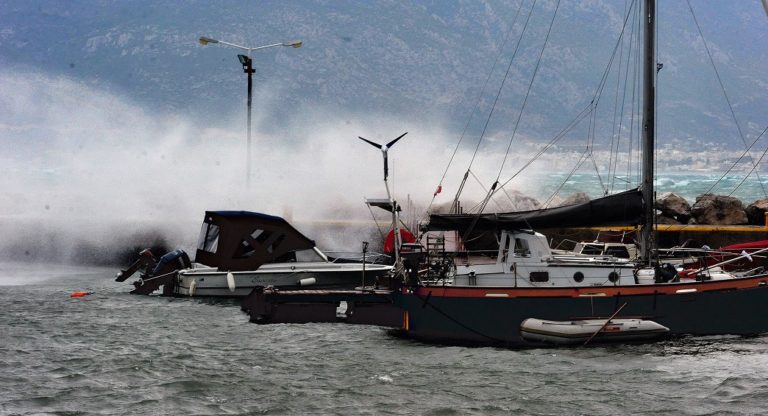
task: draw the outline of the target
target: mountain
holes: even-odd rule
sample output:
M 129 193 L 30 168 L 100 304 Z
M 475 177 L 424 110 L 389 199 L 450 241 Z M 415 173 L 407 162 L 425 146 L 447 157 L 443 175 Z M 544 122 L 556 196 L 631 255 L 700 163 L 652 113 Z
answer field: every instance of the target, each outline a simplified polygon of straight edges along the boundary
M 217 45 L 200 46 L 196 41 L 201 35 L 250 46 L 300 39 L 305 43 L 301 49 L 277 48 L 255 52 L 255 111 L 279 129 L 281 118 L 311 118 L 316 114 L 343 114 L 350 119 L 366 114 L 444 124 L 447 130 L 459 133 L 469 118 L 496 57 L 500 57 L 468 131 L 476 138 L 480 134 L 531 3 L 525 0 L 516 21 L 520 2 L 462 1 L 329 1 L 325 0 L 238 2 L 76 1 L 40 0 L 7 2 L 0 17 L 0 59 L 4 71 L 32 71 L 79 80 L 86 85 L 124 96 L 150 112 L 179 113 L 214 124 L 244 113 L 245 77 L 237 60 L 238 50 Z M 561 2 L 517 134 L 540 141 L 549 140 L 589 103 L 613 51 L 629 2 L 595 1 Z M 686 2 L 673 0 L 659 5 L 659 61 L 665 65 L 659 74 L 659 142 L 713 143 L 738 149 L 744 147 Z M 768 107 L 768 21 L 759 1 L 719 2 L 691 1 L 722 80 L 747 140 L 752 141 L 766 125 L 763 109 Z M 488 136 L 499 135 L 503 143 L 512 131 L 556 5 L 553 0 L 536 2 L 530 23 L 489 124 Z M 601 112 L 610 119 L 615 103 L 615 68 L 605 90 Z M 511 30 L 511 35 L 501 54 L 502 44 Z

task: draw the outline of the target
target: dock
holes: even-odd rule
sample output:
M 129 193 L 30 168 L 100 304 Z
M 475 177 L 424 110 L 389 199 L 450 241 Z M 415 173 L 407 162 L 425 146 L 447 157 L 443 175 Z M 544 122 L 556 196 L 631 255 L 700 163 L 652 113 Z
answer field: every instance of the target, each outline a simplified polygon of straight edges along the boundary
M 388 327 L 401 327 L 403 320 L 403 312 L 392 303 L 392 290 L 373 289 L 343 290 L 282 290 L 257 287 L 242 301 L 241 308 L 250 316 L 250 322 L 259 324 L 328 322 L 383 326 Z

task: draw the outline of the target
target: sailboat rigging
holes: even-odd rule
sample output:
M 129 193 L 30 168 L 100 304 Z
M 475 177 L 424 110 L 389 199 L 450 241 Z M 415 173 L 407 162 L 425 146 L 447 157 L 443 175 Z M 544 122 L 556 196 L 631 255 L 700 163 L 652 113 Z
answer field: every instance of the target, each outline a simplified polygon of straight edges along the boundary
M 640 188 L 582 204 L 534 212 L 503 214 L 432 214 L 426 230 L 458 231 L 466 239 L 477 234 L 492 234 L 499 245 L 495 253 L 475 255 L 467 252 L 454 258 L 453 284 L 445 284 L 445 275 L 437 284 L 427 281 L 404 287 L 395 293 L 394 301 L 403 311 L 402 335 L 420 340 L 453 344 L 487 344 L 507 346 L 532 346 L 544 344 L 553 337 L 531 337 L 530 333 L 560 328 L 560 336 L 597 329 L 588 339 L 592 342 L 608 339 L 628 338 L 601 336 L 607 327 L 618 328 L 622 325 L 607 325 L 615 319 L 630 325 L 630 317 L 655 328 L 665 328 L 664 335 L 715 335 L 726 334 L 749 335 L 768 332 L 768 274 L 737 277 L 716 268 L 682 279 L 673 268 L 661 266 L 654 258 L 654 197 L 655 93 L 657 66 L 655 55 L 656 0 L 646 0 L 642 8 L 643 50 L 642 184 Z M 554 224 L 565 227 L 576 226 L 581 220 L 603 222 L 607 224 L 628 223 L 641 226 L 641 261 L 639 265 L 607 256 L 574 256 L 556 254 L 551 251 L 544 236 L 528 229 Z

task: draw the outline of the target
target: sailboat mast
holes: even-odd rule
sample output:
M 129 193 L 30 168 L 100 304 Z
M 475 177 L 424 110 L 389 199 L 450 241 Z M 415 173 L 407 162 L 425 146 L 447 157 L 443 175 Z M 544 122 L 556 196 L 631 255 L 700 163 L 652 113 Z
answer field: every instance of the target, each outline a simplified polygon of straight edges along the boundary
M 643 166 L 642 170 L 642 193 L 644 201 L 644 224 L 642 225 L 640 238 L 642 262 L 651 266 L 654 241 L 653 228 L 655 220 L 655 209 L 654 205 L 655 199 L 653 182 L 654 178 L 655 120 L 655 77 L 656 71 L 655 50 L 655 0 L 646 0 L 644 6 L 644 47 L 643 70 L 643 118 L 642 141 Z

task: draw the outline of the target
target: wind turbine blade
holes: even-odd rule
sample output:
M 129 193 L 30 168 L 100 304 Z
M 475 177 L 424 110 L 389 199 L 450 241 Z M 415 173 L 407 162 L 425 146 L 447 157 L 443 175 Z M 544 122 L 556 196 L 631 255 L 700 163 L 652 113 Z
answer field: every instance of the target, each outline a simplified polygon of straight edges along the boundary
M 395 139 L 390 142 L 386 145 L 387 148 L 391 148 L 395 143 L 407 134 L 409 133 L 407 132 L 404 133 Z
M 381 145 L 366 139 L 359 136 L 358 137 L 358 138 L 366 142 L 379 149 L 383 148 L 382 147 Z

